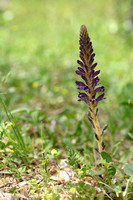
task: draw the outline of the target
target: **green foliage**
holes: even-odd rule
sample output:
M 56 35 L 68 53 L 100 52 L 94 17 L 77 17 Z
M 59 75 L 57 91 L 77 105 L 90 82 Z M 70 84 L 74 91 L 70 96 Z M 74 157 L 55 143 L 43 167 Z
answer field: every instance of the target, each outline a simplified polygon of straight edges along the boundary
M 15 176 L 18 178 L 21 178 L 22 173 L 25 172 L 26 168 L 26 166 L 22 167 L 21 166 L 18 170 L 18 172 Z
M 114 166 L 110 165 L 108 168 L 108 173 L 109 177 L 113 178 L 112 177 L 116 174 L 116 168 Z
M 119 148 L 119 146 L 120 142 L 116 143 L 112 148 L 112 156 L 113 156 L 118 152 Z
M 112 158 L 111 157 L 107 152 L 103 151 L 101 153 L 102 158 L 106 160 L 107 164 L 108 163 L 112 162 Z
M 76 170 L 80 165 L 81 161 L 81 157 L 80 153 L 76 151 L 73 149 L 69 149 L 68 152 L 68 164 L 72 165 Z
M 124 169 L 123 169 L 125 174 L 128 175 L 133 175 L 133 163 L 129 163 L 125 165 Z

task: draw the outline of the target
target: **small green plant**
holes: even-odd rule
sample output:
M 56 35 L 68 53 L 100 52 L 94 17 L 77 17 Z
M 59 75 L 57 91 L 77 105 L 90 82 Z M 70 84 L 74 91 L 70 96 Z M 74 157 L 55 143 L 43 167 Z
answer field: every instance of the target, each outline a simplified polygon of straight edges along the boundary
M 18 178 L 21 178 L 22 173 L 25 172 L 26 168 L 26 166 L 22 167 L 21 166 L 18 170 L 18 172 L 15 176 Z
M 18 143 L 18 144 L 25 152 L 26 154 L 26 147 L 22 136 L 17 126 L 14 121 L 15 120 L 13 116 L 7 108 L 3 100 L 0 98 L 0 101 L 5 111 L 7 117 L 9 121 L 10 122 L 6 122 L 6 129 L 4 129 L 2 130 L 7 130 L 7 129 L 12 128 L 13 132 L 13 134 L 15 138 Z
M 39 190 L 40 189 L 40 185 L 37 184 L 37 180 L 36 179 L 32 179 L 32 180 L 27 182 L 30 186 L 30 193 L 34 193 L 34 192 Z

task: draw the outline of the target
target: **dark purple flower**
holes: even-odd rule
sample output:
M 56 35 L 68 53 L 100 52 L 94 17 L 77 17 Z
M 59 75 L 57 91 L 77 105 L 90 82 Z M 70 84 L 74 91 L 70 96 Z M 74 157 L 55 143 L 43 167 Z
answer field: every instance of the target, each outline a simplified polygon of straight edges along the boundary
M 77 89 L 83 90 L 88 93 L 90 92 L 90 90 L 88 86 L 83 87 L 85 86 L 79 86 Z
M 81 76 L 82 74 L 82 72 L 78 70 L 74 71 L 77 72 L 75 73 Z
M 86 102 L 88 96 L 84 93 L 79 92 L 79 95 L 78 96 L 80 101 L 85 101 Z
M 102 100 L 103 99 L 105 99 L 104 94 L 105 93 L 102 94 L 96 98 L 97 103 L 98 102 Z
M 92 55 L 91 53 L 90 59 L 93 59 L 95 57 L 95 53 L 93 53 Z M 90 53 L 90 52 L 89 51 L 89 53 Z
M 90 88 L 87 86 L 85 86 L 83 90 L 89 93 L 90 93 Z
M 92 54 L 93 50 L 91 47 L 89 54 Z
M 79 98 L 84 97 L 88 97 L 87 94 L 79 92 L 78 98 L 79 96 Z
M 95 100 L 96 93 L 99 92 L 104 92 L 104 90 L 105 90 L 103 86 L 95 88 L 97 86 L 100 84 L 100 80 L 98 76 L 100 72 L 100 70 L 95 70 L 96 65 L 97 67 L 97 63 L 96 63 L 93 64 L 95 55 L 93 52 L 92 42 L 91 42 L 85 26 L 83 24 L 81 27 L 80 34 L 80 38 L 79 42 L 80 46 L 80 55 L 81 61 L 79 60 L 77 60 L 77 62 L 80 66 L 76 72 L 77 74 L 81 76 L 81 77 L 85 83 L 84 83 L 80 81 L 76 81 L 77 86 L 78 84 L 78 89 L 81 90 L 85 91 L 87 93 L 79 93 L 79 95 L 78 96 L 80 101 L 85 101 L 90 105 L 89 101 L 90 102 L 94 105 L 94 108 L 97 104 L 97 102 L 103 99 L 104 99 L 104 94 L 102 94 L 98 97 Z
M 93 79 L 92 84 L 93 87 L 97 86 L 99 83 L 100 79 L 98 77 L 97 75 L 97 77 Z
M 85 87 L 84 86 L 80 86 L 76 89 L 84 90 Z
M 74 82 L 76 83 L 77 86 L 78 84 L 78 88 L 77 89 L 83 90 L 87 92 L 89 90 L 88 86 L 86 86 L 83 82 L 79 81 Z
M 80 67 L 78 67 L 78 70 L 83 73 L 85 73 L 85 71 Z
M 77 62 L 82 68 L 84 66 L 83 62 L 82 62 L 79 60 L 77 60 Z
M 92 41 L 91 43 L 90 39 L 89 37 L 90 45 L 92 48 Z
M 87 79 L 85 75 L 81 75 L 82 79 L 85 80 L 86 84 L 87 83 Z
M 93 70 L 97 65 L 97 63 L 96 63 L 91 66 L 91 70 Z
M 97 70 L 99 71 L 95 71 L 93 74 L 93 77 L 97 76 L 100 72 L 100 70 Z
M 80 53 L 80 57 L 83 62 L 85 62 L 83 53 L 81 51 Z
M 91 70 L 89 77 L 93 77 L 93 75 L 95 71 L 93 70 Z
M 104 92 L 105 90 L 104 86 L 102 86 L 97 88 L 93 91 L 98 92 Z
M 86 86 L 83 82 L 79 81 L 74 82 L 76 83 L 76 85 L 80 86 L 84 86 L 85 87 Z
M 84 65 L 87 73 L 88 73 L 88 69 L 87 65 Z
M 91 66 L 94 60 L 94 58 L 91 58 L 89 62 L 90 67 Z

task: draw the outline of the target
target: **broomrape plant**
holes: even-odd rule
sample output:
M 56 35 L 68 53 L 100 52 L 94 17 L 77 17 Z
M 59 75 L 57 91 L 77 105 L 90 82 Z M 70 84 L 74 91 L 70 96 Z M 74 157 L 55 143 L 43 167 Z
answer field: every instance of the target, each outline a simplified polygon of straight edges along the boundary
M 91 42 L 85 25 L 82 25 L 80 29 L 80 38 L 79 42 L 80 46 L 80 54 L 79 56 L 81 60 L 77 60 L 77 62 L 80 66 L 76 72 L 79 76 L 80 75 L 84 82 L 80 81 L 76 81 L 76 85 L 79 87 L 77 89 L 81 90 L 84 92 L 79 92 L 79 96 L 78 94 L 79 100 L 77 101 L 83 101 L 88 105 L 89 109 L 88 114 L 88 118 L 92 125 L 95 130 L 95 136 L 98 143 L 98 152 L 100 153 L 104 150 L 105 146 L 102 140 L 102 136 L 104 131 L 107 127 L 106 125 L 101 132 L 99 124 L 97 117 L 98 110 L 97 106 L 99 101 L 105 99 L 104 94 L 105 89 L 104 86 L 99 86 L 100 84 L 100 80 L 98 76 L 100 72 L 100 70 L 95 70 L 97 63 L 94 63 L 94 59 L 95 55 L 93 52 L 92 42 Z M 100 96 L 99 94 L 100 91 Z

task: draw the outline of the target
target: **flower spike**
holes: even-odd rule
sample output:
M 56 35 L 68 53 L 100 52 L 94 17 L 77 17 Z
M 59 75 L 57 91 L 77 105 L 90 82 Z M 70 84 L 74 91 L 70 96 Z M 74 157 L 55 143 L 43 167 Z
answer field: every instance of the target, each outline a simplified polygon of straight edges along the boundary
M 95 130 L 95 136 L 98 143 L 99 151 L 100 154 L 102 150 L 104 150 L 105 145 L 104 147 L 102 140 L 102 135 L 98 121 L 97 117 L 97 113 L 98 109 L 97 106 L 98 102 L 104 99 L 105 99 L 104 94 L 105 89 L 104 86 L 97 87 L 100 83 L 100 80 L 98 76 L 100 72 L 100 70 L 95 71 L 95 69 L 97 65 L 97 63 L 94 63 L 95 52 L 94 54 L 93 51 L 92 42 L 91 42 L 88 34 L 87 29 L 85 25 L 82 25 L 80 29 L 80 38 L 79 43 L 80 45 L 79 50 L 80 48 L 80 52 L 79 56 L 81 60 L 77 60 L 77 62 L 80 66 L 76 72 L 79 76 L 80 75 L 83 80 L 83 82 L 81 81 L 77 81 L 75 82 L 78 87 L 77 89 L 82 90 L 83 90 L 83 92 L 79 92 L 79 96 L 78 94 L 79 100 L 77 101 L 85 101 L 85 102 L 89 107 L 88 118 L 90 121 L 92 125 Z M 100 95 L 97 94 L 100 92 Z

